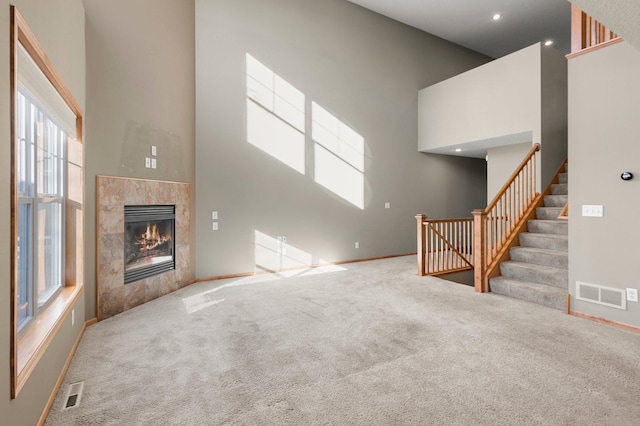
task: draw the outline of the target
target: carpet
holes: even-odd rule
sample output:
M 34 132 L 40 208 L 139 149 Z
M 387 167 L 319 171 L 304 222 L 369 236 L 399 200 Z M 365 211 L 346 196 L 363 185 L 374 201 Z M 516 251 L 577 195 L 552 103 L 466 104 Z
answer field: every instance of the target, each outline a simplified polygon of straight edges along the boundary
M 475 293 L 472 287 L 430 277 L 416 277 L 415 256 L 411 256 L 269 275 L 195 284 L 87 328 L 46 421 L 46 425 L 339 425 L 403 424 L 492 425 L 536 424 L 545 425 L 636 425 L 640 416 L 640 335 L 567 315 L 561 312 L 498 295 Z M 78 407 L 62 410 L 69 384 L 84 381 L 84 390 Z

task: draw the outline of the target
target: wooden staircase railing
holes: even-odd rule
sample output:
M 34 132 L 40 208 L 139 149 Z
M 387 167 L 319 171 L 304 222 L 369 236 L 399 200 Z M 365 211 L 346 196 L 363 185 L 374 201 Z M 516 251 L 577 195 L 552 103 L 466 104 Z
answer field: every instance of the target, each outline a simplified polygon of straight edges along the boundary
M 575 5 L 572 5 L 571 18 L 571 53 L 569 57 L 588 51 L 621 41 L 620 37 L 608 29 L 603 25 L 588 15 Z
M 536 208 L 544 205 L 543 197 L 552 193 L 552 185 L 558 183 L 560 174 L 565 168 L 567 158 L 563 161 L 543 193 L 537 192 L 537 159 L 536 154 L 540 149 L 540 144 L 535 144 L 502 188 L 486 208 L 473 211 L 473 218 L 430 220 L 423 214 L 416 215 L 417 225 L 417 242 L 418 276 L 429 275 L 433 276 L 474 269 L 474 289 L 479 292 L 489 292 L 489 279 L 499 274 L 499 263 L 509 259 L 509 249 L 518 244 L 518 235 L 527 230 L 528 220 L 535 218 Z M 568 208 L 567 204 L 559 216 L 566 215 Z
M 422 214 L 416 215 L 418 241 L 417 245 L 418 261 L 418 276 L 429 275 L 433 276 L 473 269 L 472 261 L 473 255 L 473 218 L 429 220 Z
M 563 220 L 568 220 L 568 204 L 567 202 L 561 211 L 558 216 L 558 219 Z
M 526 225 L 528 219 L 535 211 L 535 207 L 541 198 L 536 187 L 536 154 L 540 149 L 540 144 L 535 144 L 522 162 L 491 202 L 485 209 L 473 211 L 474 219 L 474 283 L 476 291 L 485 292 L 489 291 L 488 282 L 490 277 L 497 276 L 499 264 L 508 257 L 508 250 L 517 243 L 517 235 Z

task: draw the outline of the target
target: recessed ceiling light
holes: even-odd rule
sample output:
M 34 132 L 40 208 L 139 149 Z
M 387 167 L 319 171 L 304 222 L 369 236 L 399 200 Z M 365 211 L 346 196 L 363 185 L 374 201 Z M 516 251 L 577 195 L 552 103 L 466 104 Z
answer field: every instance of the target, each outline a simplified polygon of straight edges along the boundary
M 455 152 L 461 152 L 464 150 L 461 148 L 457 148 L 456 147 Z
M 492 20 L 496 21 L 501 19 L 502 17 L 502 15 L 498 13 L 497 13 L 492 16 Z
M 550 46 L 554 44 L 554 41 L 552 40 L 546 40 L 544 43 L 545 46 Z

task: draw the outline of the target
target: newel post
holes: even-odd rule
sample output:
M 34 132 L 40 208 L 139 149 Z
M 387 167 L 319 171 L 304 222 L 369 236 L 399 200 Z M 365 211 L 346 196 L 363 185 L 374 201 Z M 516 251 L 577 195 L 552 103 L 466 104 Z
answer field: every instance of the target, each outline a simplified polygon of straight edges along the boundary
M 427 216 L 423 214 L 419 214 L 415 216 L 417 221 L 417 250 L 418 272 L 418 276 L 425 276 L 425 246 L 426 240 L 424 222 Z
M 476 292 L 488 292 L 488 286 L 485 278 L 486 272 L 485 256 L 486 245 L 485 224 L 486 214 L 484 210 L 473 210 L 474 224 L 473 248 L 474 270 L 474 286 Z

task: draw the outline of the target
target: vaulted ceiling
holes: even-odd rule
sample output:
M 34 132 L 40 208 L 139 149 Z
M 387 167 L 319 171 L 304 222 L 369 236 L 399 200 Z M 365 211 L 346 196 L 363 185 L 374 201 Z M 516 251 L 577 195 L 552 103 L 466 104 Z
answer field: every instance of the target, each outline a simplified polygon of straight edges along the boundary
M 571 4 L 566 0 L 347 0 L 353 3 L 414 27 L 495 58 L 503 56 L 540 41 L 554 40 L 553 47 L 565 54 L 570 53 L 570 26 Z M 497 20 L 492 19 L 495 14 L 500 14 L 501 18 Z

